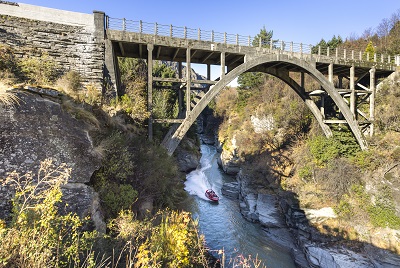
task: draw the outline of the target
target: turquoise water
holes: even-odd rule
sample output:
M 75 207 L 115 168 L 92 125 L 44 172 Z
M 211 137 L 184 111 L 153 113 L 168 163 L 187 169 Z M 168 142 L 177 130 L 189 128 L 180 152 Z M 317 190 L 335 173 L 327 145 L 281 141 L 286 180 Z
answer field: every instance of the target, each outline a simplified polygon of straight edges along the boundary
M 192 202 L 188 202 L 188 210 L 192 213 L 194 218 L 198 219 L 200 230 L 204 235 L 208 246 L 214 256 L 221 259 L 225 255 L 226 267 L 233 267 L 235 263 L 241 260 L 242 256 L 248 259 L 250 255 L 252 259 L 258 258 L 269 268 L 280 267 L 295 267 L 292 259 L 289 253 L 282 250 L 267 239 L 260 226 L 247 221 L 240 215 L 238 200 L 232 200 L 221 195 L 221 188 L 224 182 L 234 181 L 235 179 L 226 175 L 218 168 L 215 147 L 207 145 L 201 145 L 202 156 L 200 162 L 200 167 L 186 176 L 185 189 L 191 196 Z M 210 201 L 206 198 L 204 193 L 208 188 L 212 188 L 220 197 L 220 201 L 216 203 Z

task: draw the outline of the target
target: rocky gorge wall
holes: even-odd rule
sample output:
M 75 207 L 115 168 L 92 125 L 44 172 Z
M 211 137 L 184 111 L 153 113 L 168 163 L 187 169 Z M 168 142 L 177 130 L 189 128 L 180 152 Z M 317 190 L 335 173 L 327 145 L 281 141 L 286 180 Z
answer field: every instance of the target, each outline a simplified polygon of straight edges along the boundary
M 86 14 L 41 7 L 30 5 L 0 1 L 0 42 L 11 46 L 15 52 L 15 55 L 20 58 L 25 58 L 29 56 L 35 56 L 48 55 L 50 59 L 54 60 L 63 71 L 75 70 L 81 74 L 85 84 L 91 83 L 101 90 L 103 83 L 103 70 L 105 54 L 104 35 L 104 14 L 100 12 L 95 12 L 92 14 Z
M 67 212 L 73 212 L 82 217 L 90 216 L 97 230 L 105 232 L 105 225 L 102 218 L 98 195 L 93 188 L 87 185 L 94 171 L 100 168 L 101 158 L 95 151 L 90 133 L 93 126 L 71 115 L 62 104 L 61 97 L 56 91 L 43 92 L 39 94 L 19 89 L 15 94 L 19 99 L 19 105 L 11 106 L 4 106 L 0 104 L 0 219 L 7 219 L 11 210 L 11 199 L 14 193 L 13 188 L 4 184 L 5 179 L 9 173 L 15 171 L 22 175 L 31 172 L 37 174 L 41 161 L 50 158 L 57 166 L 64 162 L 71 170 L 71 175 L 67 184 L 62 186 L 63 200 L 68 203 Z

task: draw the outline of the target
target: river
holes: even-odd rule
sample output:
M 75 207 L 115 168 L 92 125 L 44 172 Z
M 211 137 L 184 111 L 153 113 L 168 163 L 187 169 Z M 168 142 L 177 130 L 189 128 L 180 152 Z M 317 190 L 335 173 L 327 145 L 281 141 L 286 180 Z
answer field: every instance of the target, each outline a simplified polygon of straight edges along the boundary
M 250 255 L 253 260 L 256 256 L 269 268 L 280 267 L 295 267 L 292 259 L 289 253 L 278 247 L 268 240 L 259 225 L 246 221 L 240 213 L 238 200 L 233 200 L 223 196 L 221 192 L 222 183 L 234 181 L 235 179 L 223 173 L 218 167 L 216 150 L 214 146 L 205 145 L 201 145 L 201 150 L 202 156 L 200 160 L 200 167 L 187 175 L 185 185 L 185 190 L 190 194 L 192 202 L 188 202 L 186 209 L 191 212 L 194 218 L 198 219 L 200 231 L 205 237 L 206 243 L 215 257 L 221 259 L 221 250 L 225 251 L 224 252 L 226 268 L 234 266 L 234 262 L 240 260 L 242 255 L 248 259 Z M 212 188 L 220 197 L 220 201 L 217 204 L 210 201 L 203 195 L 208 188 Z

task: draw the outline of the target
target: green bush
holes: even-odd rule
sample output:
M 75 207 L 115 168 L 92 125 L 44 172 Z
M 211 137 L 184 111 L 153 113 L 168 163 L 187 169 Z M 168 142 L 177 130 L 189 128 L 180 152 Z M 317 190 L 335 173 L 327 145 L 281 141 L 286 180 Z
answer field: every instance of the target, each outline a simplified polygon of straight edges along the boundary
M 375 203 L 368 206 L 367 210 L 370 216 L 371 221 L 375 226 L 384 227 L 388 227 L 394 229 L 400 229 L 400 218 L 396 214 L 396 210 L 393 199 L 392 191 L 391 187 L 387 185 L 379 186 L 378 193 L 375 197 Z
M 334 207 L 334 210 L 337 215 L 341 218 L 349 220 L 354 214 L 353 208 L 349 202 L 349 196 L 345 194 L 339 202 L 338 205 Z
M 367 210 L 370 216 L 371 222 L 376 226 L 386 228 L 384 227 L 388 227 L 394 229 L 400 229 L 400 217 L 397 216 L 395 208 L 389 205 L 379 202 L 374 205 L 369 206 Z
M 308 141 L 308 145 L 311 153 L 314 159 L 315 163 L 319 166 L 323 165 L 336 158 L 340 155 L 340 144 L 336 139 L 332 138 L 327 138 L 324 136 L 320 135 L 313 138 Z
M 40 58 L 36 57 L 31 57 L 24 59 L 19 62 L 19 65 L 21 69 L 23 74 L 30 83 L 42 85 L 46 85 L 50 84 L 54 82 L 58 74 L 58 67 L 55 61 L 45 54 L 43 54 Z
M 313 175 L 313 169 L 310 165 L 306 165 L 302 167 L 301 167 L 298 172 L 300 178 L 301 178 L 307 181 L 311 180 L 311 179 Z
M 80 231 L 84 223 L 76 214 L 58 215 L 58 209 L 62 194 L 60 186 L 68 181 L 70 170 L 65 165 L 55 166 L 49 159 L 42 162 L 36 177 L 29 173 L 22 176 L 13 172 L 4 182 L 17 190 L 12 201 L 13 205 L 12 221 L 7 227 L 0 221 L 0 267 L 62 267 L 73 266 L 78 267 L 83 260 L 89 261 L 92 257 L 86 254 L 89 250 L 94 233 Z
M 116 217 L 121 210 L 129 210 L 137 199 L 138 194 L 136 190 L 131 185 L 127 184 L 119 184 L 111 182 L 107 186 L 107 190 L 103 191 L 102 196 L 102 201 L 103 207 L 106 211 L 107 215 L 112 215 L 112 217 Z

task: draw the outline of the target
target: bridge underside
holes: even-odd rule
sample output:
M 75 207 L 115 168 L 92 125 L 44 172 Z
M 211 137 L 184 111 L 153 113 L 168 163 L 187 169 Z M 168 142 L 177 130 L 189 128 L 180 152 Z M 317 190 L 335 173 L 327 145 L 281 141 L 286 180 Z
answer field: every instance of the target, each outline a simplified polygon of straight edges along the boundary
M 109 52 L 114 55 L 108 64 L 108 70 L 113 68 L 118 75 L 118 68 L 115 56 L 147 59 L 148 66 L 148 107 L 151 114 L 153 105 L 153 91 L 160 82 L 173 82 L 179 85 L 176 89 L 180 94 L 179 107 L 180 113 L 177 119 L 157 118 L 149 117 L 149 138 L 152 139 L 152 124 L 161 122 L 174 124 L 162 142 L 171 156 L 179 143 L 201 112 L 216 95 L 227 85 L 239 75 L 245 72 L 265 72 L 277 77 L 284 81 L 300 96 L 316 118 L 326 136 L 332 135 L 329 124 L 348 124 L 359 144 L 362 149 L 366 149 L 367 145 L 364 134 L 373 135 L 374 118 L 375 88 L 377 79 L 385 78 L 393 72 L 393 68 L 369 62 L 355 61 L 346 61 L 336 58 L 329 58 L 296 53 L 288 53 L 280 50 L 239 46 L 183 39 L 107 30 L 107 34 L 109 45 Z M 153 60 L 158 60 L 178 62 L 180 69 L 184 61 L 188 71 L 192 63 L 207 64 L 207 80 L 197 80 L 192 78 L 189 71 L 183 78 L 181 71 L 177 78 L 167 78 L 153 77 Z M 221 75 L 215 82 L 210 79 L 210 65 L 219 65 L 221 69 Z M 305 75 L 309 76 L 321 86 L 318 90 L 305 89 Z M 369 111 L 364 112 L 359 109 L 361 104 L 369 104 Z M 119 80 L 116 74 L 115 81 Z

